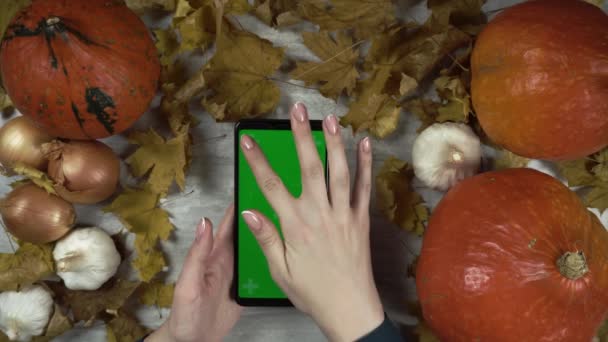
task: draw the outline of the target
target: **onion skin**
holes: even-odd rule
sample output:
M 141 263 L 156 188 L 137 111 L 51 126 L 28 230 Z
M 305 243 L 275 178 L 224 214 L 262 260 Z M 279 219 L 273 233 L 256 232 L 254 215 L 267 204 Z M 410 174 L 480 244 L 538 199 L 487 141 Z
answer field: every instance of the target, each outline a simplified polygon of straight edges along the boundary
M 76 217 L 74 207 L 68 202 L 57 196 L 48 193 L 43 189 L 31 183 L 27 183 L 17 187 L 4 198 L 0 203 L 0 213 L 9 232 L 17 238 L 24 241 L 37 244 L 43 244 L 58 240 L 66 234 L 74 226 Z
M 5 168 L 10 169 L 17 163 L 21 163 L 45 172 L 48 163 L 41 150 L 41 144 L 50 142 L 53 138 L 45 133 L 26 117 L 21 116 L 8 121 L 5 125 L 0 128 L 0 162 Z
M 55 189 L 58 195 L 71 203 L 86 204 L 92 204 L 100 202 L 112 196 L 118 185 L 120 170 L 120 162 L 113 150 L 103 143 L 96 141 L 74 141 L 64 142 L 56 140 L 43 145 L 43 151 L 49 160 L 48 175 L 56 184 Z

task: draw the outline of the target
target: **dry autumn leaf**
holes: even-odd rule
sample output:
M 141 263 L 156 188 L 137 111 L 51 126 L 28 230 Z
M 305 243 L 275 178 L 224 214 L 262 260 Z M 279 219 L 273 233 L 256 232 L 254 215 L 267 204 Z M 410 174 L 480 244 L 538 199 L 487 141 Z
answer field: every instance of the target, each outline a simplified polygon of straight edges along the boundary
M 261 1 L 256 1 L 254 13 L 257 17 L 269 26 L 276 26 L 274 25 L 283 26 L 280 24 L 286 24 L 285 19 L 281 20 L 281 18 L 285 18 L 289 16 L 292 23 L 297 21 L 293 13 L 297 8 L 297 2 L 292 0 L 263 0 Z
M 108 311 L 114 311 L 119 309 L 123 306 L 125 302 L 141 284 L 140 282 L 132 282 L 121 279 L 112 279 L 96 291 L 80 291 L 70 290 L 66 288 L 61 284 L 52 282 L 46 282 L 55 294 L 60 304 L 64 307 L 71 309 L 76 322 L 81 321 L 89 321 L 97 317 L 98 314 Z
M 31 3 L 31 0 L 12 0 L 8 1 L 0 1 L 0 40 L 1 40 L 7 27 L 12 19 L 18 11 L 27 6 Z
M 139 272 L 139 277 L 142 281 L 147 282 L 151 280 L 166 267 L 165 257 L 158 247 L 158 239 L 154 239 L 149 235 L 138 234 L 135 238 L 135 250 L 137 254 L 137 258 L 132 261 L 132 266 Z
M 130 342 L 137 341 L 144 337 L 150 331 L 139 324 L 136 319 L 124 313 L 119 312 L 119 315 L 106 324 L 107 342 Z
M 605 321 L 604 321 L 598 330 L 596 334 L 596 336 L 597 340 L 594 339 L 593 341 L 600 342 L 608 342 L 608 320 L 607 320 Z
M 404 109 L 408 111 L 413 113 L 421 122 L 421 126 L 417 129 L 417 133 L 422 131 L 437 121 L 439 104 L 433 101 L 427 99 L 415 98 L 403 104 Z
M 428 221 L 429 211 L 425 205 L 422 197 L 412 189 L 411 182 L 414 176 L 413 171 L 406 162 L 400 160 L 394 157 L 389 157 L 385 162 L 376 178 L 376 182 L 378 205 L 382 213 L 392 222 L 406 230 L 415 233 L 420 236 L 424 233 L 425 227 L 424 222 Z
M 52 246 L 48 245 L 36 245 L 23 242 L 15 254 L 0 254 L 0 292 L 5 291 L 13 291 L 36 282 L 53 274 L 55 269 L 54 262 L 52 255 Z
M 342 125 L 351 125 L 355 134 L 363 130 L 367 130 L 374 136 L 380 138 L 384 138 L 396 130 L 401 110 L 396 101 L 387 95 L 378 95 L 374 94 L 368 98 L 362 98 L 351 105 L 348 113 L 339 120 Z
M 152 306 L 157 306 L 163 308 L 170 308 L 173 301 L 173 295 L 175 287 L 175 284 L 165 284 L 161 282 L 155 281 L 149 283 L 143 284 L 140 288 L 141 292 L 139 298 L 141 303 L 145 305 Z
M 129 165 L 134 176 L 141 177 L 149 173 L 146 184 L 147 188 L 154 192 L 166 196 L 170 187 L 174 180 L 182 191 L 185 185 L 186 151 L 186 145 L 189 144 L 189 137 L 187 131 L 170 139 L 166 140 L 152 129 L 147 132 L 134 132 L 129 138 L 129 142 L 140 146 L 130 157 L 126 159 L 126 163 Z
M 441 76 L 434 81 L 434 85 L 438 95 L 443 101 L 437 110 L 438 114 L 435 121 L 442 122 L 450 121 L 457 122 L 468 122 L 468 117 L 472 109 L 471 102 L 471 98 L 467 91 L 467 87 L 464 83 L 460 75 L 455 76 Z
M 114 200 L 108 207 L 103 209 L 107 212 L 111 212 L 117 216 L 130 232 L 135 233 L 135 250 L 138 256 L 131 263 L 139 273 L 140 277 L 143 281 L 149 281 L 166 266 L 163 254 L 157 250 L 158 240 L 167 240 L 173 228 L 169 220 L 168 213 L 158 206 L 160 197 L 158 194 L 146 189 L 137 190 L 133 189 L 125 189 L 125 191 Z
M 152 191 L 144 189 L 139 190 L 127 188 L 108 206 L 103 210 L 115 214 L 130 232 L 140 235 L 148 236 L 152 239 L 158 239 L 167 240 L 173 228 L 167 212 L 158 206 L 160 198 L 158 194 Z
M 153 30 L 153 32 L 156 39 L 155 45 L 157 49 L 160 53 L 160 61 L 162 65 L 171 65 L 174 61 L 178 53 L 180 48 L 180 44 L 178 40 L 175 31 L 171 28 L 166 29 Z
M 48 176 L 47 174 L 37 169 L 33 168 L 21 163 L 17 163 L 11 170 L 15 173 L 26 177 L 33 183 L 45 190 L 50 194 L 57 194 L 54 188 L 55 184 Z
M 215 92 L 204 99 L 203 105 L 208 108 L 215 105 L 215 109 L 225 105 L 225 110 L 221 112 L 217 111 L 212 112 L 216 120 L 227 121 L 235 121 L 241 118 L 250 117 L 256 117 L 274 110 L 280 99 L 280 90 L 269 77 L 280 67 L 283 56 L 283 49 L 273 47 L 271 43 L 247 32 L 224 30 L 218 40 L 217 51 L 205 70 L 204 75 L 209 88 Z
M 414 78 L 402 73 L 401 78 L 399 90 L 399 94 L 402 96 L 407 96 L 417 88 L 419 84 L 418 83 Z
M 589 186 L 593 184 L 595 180 L 593 173 L 591 173 L 589 165 L 592 161 L 585 159 L 578 160 L 562 162 L 558 162 L 557 165 L 559 169 L 561 174 L 567 180 L 569 187 L 584 186 Z
M 596 154 L 592 157 L 595 162 L 598 164 L 592 167 L 591 171 L 600 181 L 604 182 L 608 182 L 608 149 L 605 149 L 600 152 Z
M 487 23 L 487 17 L 481 8 L 487 0 L 428 0 L 427 5 L 432 14 L 425 25 L 429 28 L 435 30 L 442 30 L 451 25 L 452 25 L 472 35 L 478 34 L 483 26 Z
M 302 34 L 306 46 L 315 53 L 316 56 L 320 58 L 321 62 L 298 62 L 295 70 L 290 73 L 293 78 L 305 81 L 307 85 L 320 85 L 319 91 L 325 96 L 335 99 L 344 92 L 348 95 L 351 95 L 359 76 L 356 66 L 359 57 L 359 53 L 352 39 L 344 33 L 339 32 L 335 34 L 335 38 L 328 32 L 322 31 L 318 33 L 306 32 Z
M 445 31 L 435 32 L 424 29 L 419 29 L 414 33 L 407 36 L 396 48 L 396 52 L 399 58 L 393 66 L 394 72 L 402 72 L 415 78 L 419 83 L 432 72 L 439 62 L 446 58 L 447 55 L 456 49 L 469 43 L 471 38 L 463 32 L 453 27 L 448 27 Z
M 608 209 L 608 184 L 604 182 L 596 182 L 588 193 L 584 197 L 584 201 L 587 207 L 596 208 L 601 212 Z
M 10 110 L 13 106 L 13 104 L 11 100 L 2 87 L 0 87 L 0 111 L 4 112 L 6 110 Z
M 66 332 L 72 328 L 73 324 L 69 317 L 65 315 L 62 311 L 61 307 L 55 304 L 53 314 L 42 336 L 35 337 L 30 341 L 35 342 L 48 342 L 61 335 Z
M 529 158 L 522 157 L 515 154 L 507 150 L 501 150 L 499 153 L 497 158 L 494 163 L 494 169 L 498 170 L 510 168 L 519 168 L 526 167 L 530 160 Z
M 185 52 L 201 48 L 205 49 L 214 41 L 215 37 L 216 24 L 215 23 L 215 11 L 210 1 L 208 3 L 189 14 L 176 24 L 175 27 L 181 38 L 181 43 L 179 46 L 178 52 Z
M 174 11 L 176 7 L 176 0 L 125 0 L 125 4 L 132 10 L 138 13 L 142 13 L 146 10 L 153 9 L 161 9 L 167 11 Z
M 395 6 L 392 0 L 373 0 L 363 1 L 341 0 L 302 0 L 298 2 L 298 13 L 304 18 L 320 26 L 322 30 L 333 31 L 347 29 L 354 29 L 358 37 L 366 37 L 383 31 L 395 22 Z
M 604 4 L 605 4 L 605 0 L 583 0 L 585 1 L 601 8 L 603 8 Z

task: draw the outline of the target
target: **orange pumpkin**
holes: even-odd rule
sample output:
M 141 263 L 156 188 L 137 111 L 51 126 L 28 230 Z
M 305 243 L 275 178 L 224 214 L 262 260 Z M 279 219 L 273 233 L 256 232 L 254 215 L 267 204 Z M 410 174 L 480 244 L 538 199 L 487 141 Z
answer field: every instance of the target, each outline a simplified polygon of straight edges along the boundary
M 156 48 L 144 23 L 119 0 L 34 0 L 31 5 L 17 14 L 8 27 L 1 45 L 0 56 L 0 67 L 4 85 L 16 108 L 44 128 L 50 135 L 73 139 L 97 139 L 120 133 L 131 126 L 147 109 L 156 92 L 161 69 Z
M 534 158 L 554 160 L 564 160 L 580 158 L 596 152 L 608 145 L 608 34 L 608 16 L 597 7 L 583 1 L 573 0 L 537 0 L 520 4 L 507 9 L 488 24 L 479 36 L 472 53 L 472 97 L 474 107 L 482 127 L 492 140 L 519 155 Z
M 417 289 L 425 320 L 442 341 L 550 341 L 589 342 L 608 313 L 608 233 L 594 215 L 587 210 L 577 195 L 554 178 L 530 169 L 509 169 L 504 171 L 484 173 L 465 180 L 450 190 L 434 211 L 425 234 L 416 272 Z

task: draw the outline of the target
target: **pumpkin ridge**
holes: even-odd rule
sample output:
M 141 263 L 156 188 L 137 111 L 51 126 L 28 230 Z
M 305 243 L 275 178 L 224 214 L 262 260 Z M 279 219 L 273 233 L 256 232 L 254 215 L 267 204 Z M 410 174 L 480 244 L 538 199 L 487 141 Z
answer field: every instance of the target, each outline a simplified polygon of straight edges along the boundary
M 84 124 L 84 120 L 80 115 L 79 111 L 75 103 L 72 100 L 71 104 L 71 108 L 74 115 L 80 127 L 82 132 L 88 137 L 90 138 L 90 137 L 86 131 L 83 124 Z

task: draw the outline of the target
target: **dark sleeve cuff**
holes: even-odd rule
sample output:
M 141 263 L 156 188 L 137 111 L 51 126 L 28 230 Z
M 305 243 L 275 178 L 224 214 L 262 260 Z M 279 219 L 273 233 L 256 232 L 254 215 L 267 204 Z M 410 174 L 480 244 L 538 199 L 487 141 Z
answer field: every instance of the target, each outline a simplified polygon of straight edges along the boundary
M 385 314 L 385 318 L 381 325 L 371 332 L 357 341 L 361 342 L 404 342 L 399 332 L 396 327 L 392 324 Z

